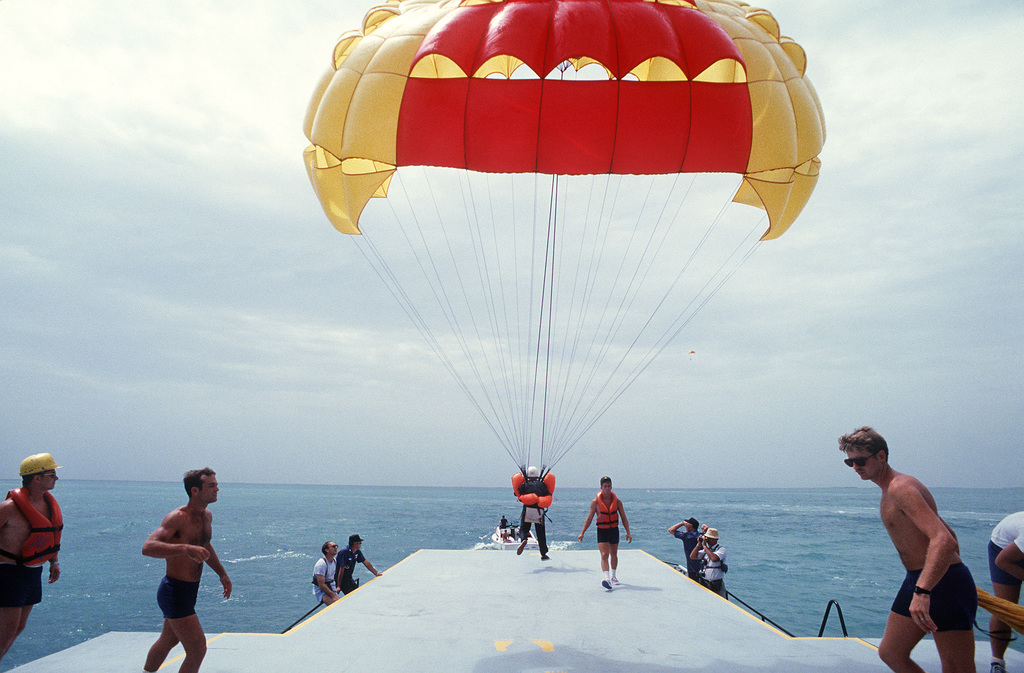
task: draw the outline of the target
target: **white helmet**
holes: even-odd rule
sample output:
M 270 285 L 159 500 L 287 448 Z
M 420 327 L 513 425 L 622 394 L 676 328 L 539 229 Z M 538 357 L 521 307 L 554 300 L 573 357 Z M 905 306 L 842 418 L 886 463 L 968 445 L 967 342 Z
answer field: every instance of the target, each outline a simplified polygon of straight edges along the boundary
M 530 466 L 527 470 L 527 477 L 533 478 L 539 476 L 539 469 L 534 466 Z

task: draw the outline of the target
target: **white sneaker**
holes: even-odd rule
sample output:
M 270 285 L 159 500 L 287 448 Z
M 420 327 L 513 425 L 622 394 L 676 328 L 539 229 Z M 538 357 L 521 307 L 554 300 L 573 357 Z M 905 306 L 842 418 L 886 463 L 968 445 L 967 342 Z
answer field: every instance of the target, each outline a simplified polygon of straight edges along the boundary
M 601 585 L 607 590 L 611 591 L 612 590 L 612 586 L 608 579 L 604 580 L 603 579 Z
M 990 673 L 1006 673 L 1005 663 L 1002 663 L 993 661 L 991 664 Z
M 611 579 L 612 584 L 617 585 L 621 585 L 621 583 L 614 575 Z

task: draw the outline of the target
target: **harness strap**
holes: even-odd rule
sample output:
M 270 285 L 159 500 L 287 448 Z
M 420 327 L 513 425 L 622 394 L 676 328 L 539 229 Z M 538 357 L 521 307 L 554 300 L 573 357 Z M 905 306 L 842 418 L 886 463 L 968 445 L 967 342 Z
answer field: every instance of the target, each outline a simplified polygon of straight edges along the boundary
M 11 559 L 15 561 L 19 565 L 24 565 L 24 559 L 19 555 L 0 549 L 0 555 Z
M 23 556 L 0 549 L 0 555 L 12 559 L 18 566 L 23 566 L 41 557 L 49 555 L 60 551 L 60 546 L 58 543 L 29 556 Z

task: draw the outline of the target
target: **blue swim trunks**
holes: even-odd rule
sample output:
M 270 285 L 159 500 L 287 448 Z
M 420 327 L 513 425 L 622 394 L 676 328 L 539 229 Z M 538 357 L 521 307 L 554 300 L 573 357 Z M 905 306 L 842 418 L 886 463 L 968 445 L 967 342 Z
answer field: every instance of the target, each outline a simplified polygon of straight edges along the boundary
M 21 607 L 38 604 L 42 596 L 41 583 L 42 566 L 22 566 L 11 564 L 0 564 L 0 607 Z
M 970 571 L 962 562 L 950 566 L 946 573 L 932 589 L 929 614 L 936 625 L 938 631 L 963 630 L 973 630 L 978 603 L 977 591 Z M 914 594 L 914 588 L 922 570 L 908 572 L 891 608 L 892 612 L 905 616 L 910 617 L 909 607 Z
M 176 619 L 185 617 L 195 614 L 195 607 L 200 581 L 192 582 L 179 580 L 165 576 L 160 583 L 157 594 L 157 601 L 166 619 Z
M 1004 584 L 1018 587 L 1022 585 L 1022 581 L 1011 575 L 995 564 L 995 560 L 1002 549 L 994 543 L 990 541 L 988 545 L 989 564 L 991 581 L 994 583 Z M 1015 564 L 1024 569 L 1024 558 Z

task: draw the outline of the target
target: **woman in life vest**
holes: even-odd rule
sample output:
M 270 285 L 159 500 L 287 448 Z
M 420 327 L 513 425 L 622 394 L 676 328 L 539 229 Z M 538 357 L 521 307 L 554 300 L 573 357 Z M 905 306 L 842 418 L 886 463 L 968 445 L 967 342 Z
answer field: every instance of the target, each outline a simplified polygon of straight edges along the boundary
M 585 533 L 594 517 L 597 516 L 598 547 L 601 555 L 601 566 L 604 576 L 601 586 L 610 591 L 613 584 L 620 584 L 616 576 L 619 535 L 618 525 L 620 517 L 625 528 L 628 543 L 632 541 L 629 525 L 622 501 L 614 494 L 610 477 L 604 476 L 600 481 L 601 489 L 593 500 L 578 540 L 582 541 Z

